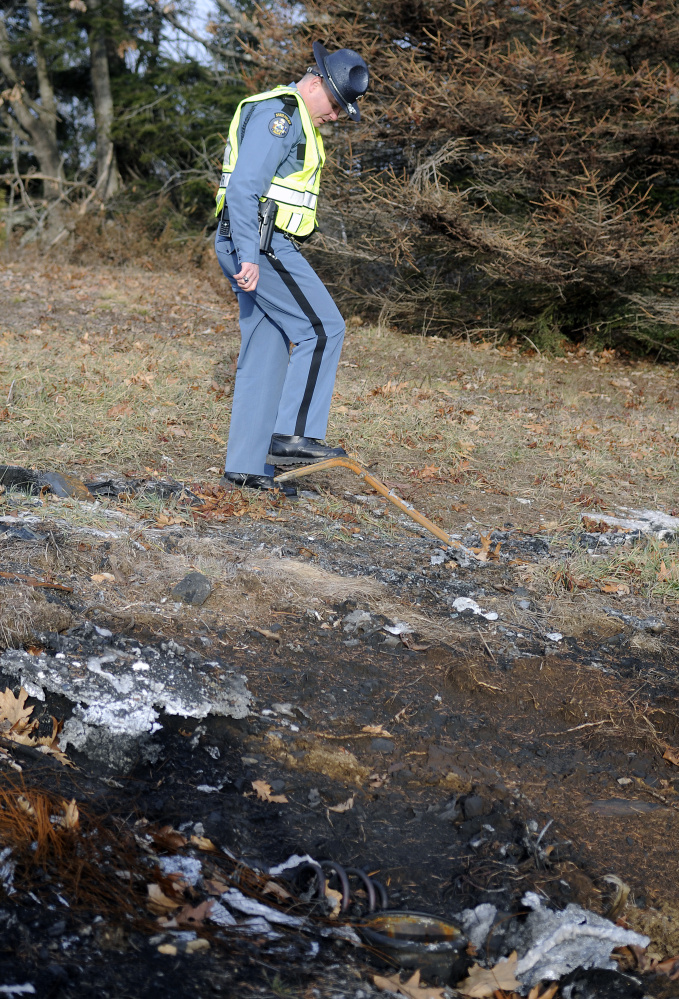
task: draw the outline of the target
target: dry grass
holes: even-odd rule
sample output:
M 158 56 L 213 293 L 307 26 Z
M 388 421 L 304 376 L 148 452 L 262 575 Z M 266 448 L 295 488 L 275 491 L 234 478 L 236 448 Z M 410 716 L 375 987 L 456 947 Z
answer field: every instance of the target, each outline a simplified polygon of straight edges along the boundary
M 666 602 L 679 600 L 679 541 L 670 542 L 653 539 L 645 543 L 638 543 L 633 546 L 624 546 L 593 557 L 581 548 L 574 548 L 572 554 L 565 559 L 542 565 L 533 565 L 520 571 L 524 579 L 540 590 L 546 590 L 556 595 L 579 590 L 598 589 L 601 593 L 616 596 L 631 594 L 645 598 L 661 598 Z
M 621 362 L 610 353 L 552 358 L 522 354 L 515 349 L 420 338 L 362 326 L 359 318 L 351 319 L 328 434 L 368 462 L 378 461 L 378 472 L 451 530 L 473 517 L 486 526 L 514 525 L 552 530 L 574 526 L 581 509 L 614 510 L 616 502 L 672 510 L 675 504 L 678 438 L 676 369 L 666 366 Z M 238 338 L 233 298 L 214 270 L 180 276 L 129 269 L 55 267 L 41 271 L 19 261 L 4 271 L 9 306 L 0 329 L 0 441 L 5 462 L 68 470 L 83 476 L 109 468 L 138 474 L 146 470 L 187 480 L 215 478 L 222 465 L 228 431 L 229 394 Z M 358 487 L 348 472 L 330 481 L 334 489 Z
M 40 633 L 48 631 L 63 631 L 74 622 L 71 613 L 62 605 L 48 602 L 43 593 L 20 584 L 0 587 L 0 649 L 28 643 Z

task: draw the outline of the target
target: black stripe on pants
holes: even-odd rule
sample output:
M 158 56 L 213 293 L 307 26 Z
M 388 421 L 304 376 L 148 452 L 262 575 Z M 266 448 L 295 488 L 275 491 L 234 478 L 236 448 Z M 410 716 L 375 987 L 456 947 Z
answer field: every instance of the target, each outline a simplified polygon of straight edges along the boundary
M 280 275 L 286 286 L 310 323 L 316 335 L 317 340 L 313 353 L 304 394 L 299 409 L 294 432 L 295 436 L 305 436 L 306 422 L 311 401 L 317 382 L 327 338 L 322 322 L 315 312 L 312 306 L 293 277 L 278 258 L 273 254 L 267 254 L 267 258 L 276 272 Z

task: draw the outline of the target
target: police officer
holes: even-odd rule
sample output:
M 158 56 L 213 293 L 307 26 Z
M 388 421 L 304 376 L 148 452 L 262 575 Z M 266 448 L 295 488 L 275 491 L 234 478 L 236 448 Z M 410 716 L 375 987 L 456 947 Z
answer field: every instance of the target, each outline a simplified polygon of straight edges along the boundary
M 225 482 L 267 490 L 273 489 L 274 465 L 298 465 L 346 454 L 342 448 L 327 446 L 324 441 L 337 366 L 346 325 L 326 288 L 299 250 L 298 243 L 309 237 L 316 227 L 316 207 L 325 153 L 319 127 L 345 114 L 354 121 L 361 120 L 356 101 L 367 89 L 370 75 L 363 59 L 353 50 L 343 49 L 330 53 L 317 41 L 312 47 L 316 62 L 295 85 L 281 86 L 241 101 L 231 124 L 217 199 L 218 228 L 215 242 L 218 261 L 239 299 L 241 347 L 238 359 L 224 477 Z M 266 247 L 267 209 L 274 227 L 270 247 Z M 294 487 L 285 486 L 283 491 L 294 496 Z

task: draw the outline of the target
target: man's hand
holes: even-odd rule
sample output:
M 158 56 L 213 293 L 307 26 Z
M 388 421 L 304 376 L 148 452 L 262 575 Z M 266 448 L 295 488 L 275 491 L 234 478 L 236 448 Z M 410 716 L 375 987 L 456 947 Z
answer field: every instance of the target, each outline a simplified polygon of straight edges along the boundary
M 234 277 L 240 289 L 244 291 L 253 292 L 256 288 L 259 277 L 259 265 L 254 263 L 247 262 L 243 262 L 241 266 L 240 272 L 236 273 Z

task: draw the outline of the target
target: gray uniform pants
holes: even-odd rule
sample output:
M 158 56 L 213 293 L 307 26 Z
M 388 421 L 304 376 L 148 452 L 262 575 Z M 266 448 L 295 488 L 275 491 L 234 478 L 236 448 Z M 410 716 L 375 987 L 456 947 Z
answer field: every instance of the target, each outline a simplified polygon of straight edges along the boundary
M 297 435 L 321 439 L 325 438 L 333 389 L 345 328 L 343 319 L 325 286 L 296 247 L 280 233 L 274 233 L 272 244 L 274 259 L 259 254 L 260 277 L 255 293 L 241 291 L 232 277 L 241 270 L 232 242 L 217 235 L 215 247 L 219 263 L 238 297 L 240 309 L 241 346 L 238 360 L 225 469 L 231 473 L 274 474 L 266 459 L 272 434 Z

